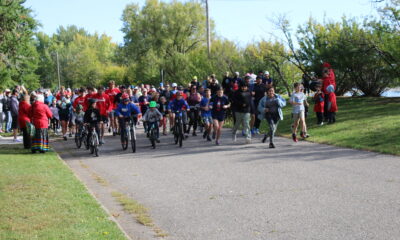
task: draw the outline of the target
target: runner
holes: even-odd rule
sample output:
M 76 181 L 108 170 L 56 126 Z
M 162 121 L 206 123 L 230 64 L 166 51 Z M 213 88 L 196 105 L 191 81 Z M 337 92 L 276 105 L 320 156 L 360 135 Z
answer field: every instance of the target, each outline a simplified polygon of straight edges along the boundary
M 114 136 L 117 130 L 117 120 L 114 115 L 116 107 L 117 107 L 116 99 L 115 99 L 118 93 L 119 94 L 121 91 L 117 88 L 115 87 L 115 83 L 114 81 L 110 81 L 108 84 L 108 88 L 105 92 L 105 94 L 107 94 L 109 98 L 110 104 L 110 108 L 109 113 L 108 115 L 110 120 L 109 122 L 111 130 L 113 133 Z
M 217 90 L 217 94 L 211 98 L 210 102 L 210 106 L 212 110 L 211 114 L 212 114 L 213 123 L 214 127 L 213 138 L 215 138 L 215 143 L 216 145 L 220 145 L 220 143 L 221 131 L 224 124 L 225 118 L 225 110 L 229 108 L 230 104 L 228 99 L 225 95 L 224 97 L 222 86 Z

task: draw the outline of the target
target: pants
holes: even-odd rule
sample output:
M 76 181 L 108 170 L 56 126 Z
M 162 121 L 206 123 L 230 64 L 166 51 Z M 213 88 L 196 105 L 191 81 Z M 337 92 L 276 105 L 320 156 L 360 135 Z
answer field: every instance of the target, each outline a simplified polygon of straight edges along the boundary
M 167 118 L 165 115 L 164 117 L 161 121 L 160 119 L 160 126 L 159 124 L 160 128 L 162 125 L 163 131 L 166 131 L 167 122 Z
M 59 127 L 59 120 L 57 120 L 57 119 L 53 117 L 51 120 L 50 124 L 50 128 L 54 131 L 52 132 L 56 132 Z
M 148 122 L 147 125 L 148 127 L 147 132 L 150 133 L 150 128 L 151 130 L 152 126 L 154 126 L 156 130 L 156 136 L 158 140 L 159 138 L 159 131 L 158 122 Z
M 270 141 L 270 143 L 273 143 L 275 132 L 276 132 L 279 121 L 278 119 L 275 119 L 271 117 L 267 117 L 267 119 L 266 119 L 269 126 L 269 130 L 268 134 Z
M 245 136 L 247 139 L 251 139 L 250 128 L 251 113 L 247 113 L 235 112 L 235 115 L 236 121 L 233 128 L 232 133 L 235 135 L 240 126 L 240 124 L 242 124 Z
M 4 112 L 5 116 L 5 121 L 6 125 L 5 130 L 7 132 L 11 132 L 12 130 L 12 118 L 11 111 L 6 111 Z
M 324 111 L 323 116 L 324 114 L 324 120 L 327 121 L 328 121 L 328 106 L 329 96 L 330 95 L 326 94 L 324 100 Z
M 329 112 L 327 113 L 328 117 L 328 123 L 335 123 L 336 121 L 336 113 L 334 112 Z
M 259 129 L 261 124 L 261 120 L 257 117 L 258 115 L 257 106 L 258 108 L 259 101 L 255 101 L 254 103 L 255 105 L 256 111 L 255 109 L 256 113 L 255 113 L 256 115 L 254 124 L 254 128 Z
M 323 121 L 323 119 L 324 115 L 323 117 L 324 113 L 322 112 L 316 112 L 317 122 L 319 124 L 321 124 Z
M 2 131 L 3 130 L 4 116 L 3 112 L 0 112 L 0 131 Z
M 195 109 L 192 109 L 189 113 L 189 126 L 187 131 L 190 132 L 190 127 L 193 126 L 193 132 L 195 132 L 197 128 L 199 120 L 199 110 Z
M 25 149 L 30 149 L 31 147 L 31 137 L 27 130 L 27 128 L 23 128 L 21 129 L 23 133 L 23 144 Z

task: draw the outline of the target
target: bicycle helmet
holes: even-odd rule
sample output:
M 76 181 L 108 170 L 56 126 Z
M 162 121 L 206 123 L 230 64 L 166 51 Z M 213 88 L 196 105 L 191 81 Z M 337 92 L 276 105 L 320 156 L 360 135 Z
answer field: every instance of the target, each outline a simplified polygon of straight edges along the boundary
M 125 93 L 124 94 L 123 93 L 121 97 L 123 101 L 129 100 L 129 95 Z
M 157 106 L 157 103 L 155 101 L 151 101 L 149 105 L 150 108 L 153 108 Z
M 82 111 L 83 107 L 81 104 L 78 104 L 76 108 L 76 110 L 80 111 L 81 109 Z
M 89 104 L 92 104 L 97 102 L 97 99 L 91 98 L 89 100 Z

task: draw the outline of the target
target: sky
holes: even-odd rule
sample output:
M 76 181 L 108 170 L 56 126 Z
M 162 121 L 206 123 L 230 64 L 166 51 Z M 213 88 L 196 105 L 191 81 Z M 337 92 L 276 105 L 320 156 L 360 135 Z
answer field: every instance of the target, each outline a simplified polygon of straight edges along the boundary
M 370 0 L 334 0 L 328 1 L 312 0 L 209 0 L 210 16 L 215 21 L 215 28 L 217 35 L 233 41 L 243 47 L 248 43 L 264 39 L 273 39 L 275 36 L 280 37 L 279 31 L 271 24 L 271 19 L 276 19 L 277 16 L 284 14 L 288 17 L 293 28 L 305 23 L 311 16 L 321 22 L 325 19 L 339 21 L 342 16 L 361 18 L 363 16 L 376 14 L 376 11 Z M 121 18 L 123 10 L 128 3 L 138 3 L 141 7 L 146 0 L 31 0 L 27 0 L 24 5 L 32 9 L 34 17 L 43 25 L 38 29 L 48 34 L 54 34 L 59 26 L 75 25 L 83 28 L 92 33 L 96 32 L 100 34 L 104 33 L 112 37 L 113 41 L 122 44 L 123 42 L 123 34 L 120 30 L 122 26 Z

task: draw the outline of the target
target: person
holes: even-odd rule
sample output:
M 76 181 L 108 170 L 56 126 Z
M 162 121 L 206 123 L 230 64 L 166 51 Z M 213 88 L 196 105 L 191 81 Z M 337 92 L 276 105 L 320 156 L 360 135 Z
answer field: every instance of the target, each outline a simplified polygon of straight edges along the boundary
M 301 134 L 300 134 L 302 138 L 306 138 L 308 136 L 307 133 L 307 129 L 305 119 L 305 111 L 304 102 L 306 101 L 306 97 L 304 93 L 301 90 L 301 83 L 296 83 L 295 82 L 294 87 L 295 90 L 290 99 L 290 103 L 292 104 L 293 108 L 292 112 L 293 120 L 292 134 L 292 138 L 294 142 L 298 142 L 297 135 L 297 129 L 299 124 L 301 124 Z
M 254 100 L 254 106 L 256 107 L 258 106 L 260 101 L 265 95 L 265 93 L 267 89 L 266 85 L 262 83 L 262 79 L 260 76 L 256 76 L 256 81 L 253 88 L 252 95 Z M 255 119 L 253 132 L 256 134 L 259 134 L 259 130 L 261 122 L 261 121 L 257 116 Z M 259 114 L 259 112 L 258 112 L 255 114 Z
M 105 143 L 104 138 L 105 124 L 107 123 L 108 119 L 108 111 L 109 113 L 112 109 L 112 105 L 110 103 L 109 95 L 105 94 L 104 92 L 105 88 L 103 86 L 99 86 L 97 94 L 92 95 L 95 100 L 96 98 L 96 106 L 99 110 L 100 114 L 100 124 L 99 122 L 100 133 L 99 137 L 100 137 L 99 141 L 100 145 Z
M 139 102 L 140 110 L 143 114 L 144 113 L 147 111 L 149 103 L 151 100 L 151 96 L 148 95 L 148 91 L 147 88 L 143 88 L 142 91 L 142 97 L 141 95 L 138 100 Z M 144 122 L 142 123 L 144 124 L 143 126 L 146 132 L 147 128 L 148 129 L 146 125 L 148 123 Z
M 213 74 L 210 76 L 210 80 L 211 80 L 208 85 L 207 88 L 209 88 L 211 91 L 212 96 L 216 95 L 217 92 L 220 87 L 219 83 L 218 85 L 218 80 L 216 79 L 215 74 Z
M 59 118 L 59 110 L 57 106 L 57 99 L 55 98 L 53 98 L 53 100 L 50 106 L 50 110 L 52 113 L 52 117 L 50 121 L 50 127 L 56 135 L 57 133 L 58 135 L 59 125 L 60 127 Z
M 251 143 L 250 124 L 252 110 L 253 106 L 251 93 L 249 92 L 247 83 L 243 82 L 240 85 L 240 89 L 234 93 L 232 101 L 232 105 L 234 109 L 236 121 L 232 130 L 232 140 L 236 143 L 236 133 L 242 123 L 244 135 L 246 139 L 247 144 Z
M 157 108 L 157 104 L 155 101 L 151 101 L 149 105 L 149 108 L 143 116 L 143 121 L 147 122 L 147 136 L 149 136 L 150 132 L 150 130 L 153 126 L 156 130 L 156 142 L 158 143 L 160 142 L 159 137 L 159 130 L 158 121 L 162 120 L 163 119 L 163 115 L 159 112 Z
M 324 116 L 325 120 L 328 121 L 328 108 L 327 110 L 329 97 L 329 92 L 327 89 L 328 86 L 331 85 L 333 86 L 334 90 L 336 90 L 336 82 L 335 75 L 334 71 L 329 63 L 326 62 L 322 64 L 322 78 L 320 81 L 322 84 L 322 90 L 325 95 Z
M 168 102 L 169 100 L 170 99 L 172 95 L 169 84 L 166 84 L 163 91 L 162 91 L 160 95 L 161 97 L 165 97 L 165 98 Z
M 203 122 L 205 130 L 204 131 L 203 136 L 204 140 L 206 137 L 207 141 L 212 141 L 210 135 L 213 121 L 212 118 L 210 105 L 211 97 L 211 93 L 210 89 L 206 89 L 205 91 L 205 95 L 202 99 L 200 103 L 201 113 L 202 122 Z
M 222 82 L 222 84 L 221 84 L 224 90 L 225 94 L 229 95 L 230 89 L 231 91 L 230 87 L 230 83 L 231 79 L 229 75 L 230 75 L 229 71 L 227 71 L 223 77 Z
M 3 101 L 4 95 L 2 91 L 0 89 L 0 133 L 3 133 L 4 115 L 3 112 Z
M 65 97 L 62 98 L 62 99 L 58 101 L 57 106 L 59 110 L 59 116 L 61 124 L 63 138 L 66 142 L 67 140 L 67 129 L 69 118 L 71 112 L 70 111 L 71 104 L 69 100 Z
M 170 92 L 171 97 L 177 93 L 178 89 L 177 90 L 178 86 L 176 83 L 172 83 L 171 88 L 172 86 L 172 90 Z
M 323 84 L 318 84 L 315 86 L 316 90 L 316 91 L 313 98 L 314 100 L 314 112 L 316 113 L 317 123 L 320 126 L 324 125 L 323 124 L 323 120 L 325 97 L 324 93 L 321 91 L 322 85 Z
M 18 119 L 19 103 L 18 99 L 19 93 L 17 89 L 12 90 L 12 94 L 10 100 L 10 110 L 12 121 L 11 127 L 13 132 L 13 137 L 14 137 L 13 141 L 16 142 L 21 142 L 21 140 L 17 139 L 18 127 Z
M 336 99 L 336 96 L 334 92 L 334 87 L 333 85 L 329 85 L 327 88 L 328 94 L 328 99 L 327 104 L 328 104 L 327 108 L 328 114 L 328 124 L 332 124 L 336 122 L 336 113 L 338 110 Z
M 175 113 L 177 112 L 181 112 L 182 114 L 183 129 L 186 134 L 187 130 L 187 115 L 186 111 L 190 111 L 190 108 L 186 100 L 183 99 L 183 95 L 181 91 L 176 92 L 176 98 L 170 102 L 168 106 L 168 110 L 170 117 L 170 122 L 172 123 L 171 130 L 171 132 L 173 128 L 175 123 Z M 189 136 L 185 135 L 185 139 Z
M 273 87 L 266 89 L 266 95 L 259 102 L 258 107 L 258 119 L 263 120 L 261 119 L 266 119 L 269 127 L 269 132 L 265 134 L 262 142 L 265 143 L 268 136 L 270 140 L 269 148 L 275 148 L 274 141 L 275 132 L 276 132 L 279 121 L 283 119 L 283 114 L 282 109 L 286 104 L 286 100 L 282 97 L 275 93 L 275 89 Z
M 2 98 L 3 111 L 5 118 L 5 132 L 7 133 L 11 132 L 12 127 L 12 123 L 11 108 L 11 91 L 10 89 L 6 89 L 4 95 L 3 100 Z
M 21 130 L 23 134 L 23 144 L 25 149 L 30 149 L 31 147 L 31 137 L 28 131 L 27 127 L 27 123 L 31 123 L 31 118 L 30 120 L 31 112 L 30 95 L 28 94 L 24 94 L 22 102 L 21 100 L 19 104 L 18 117 L 18 123 Z
M 100 113 L 99 109 L 96 108 L 96 105 L 97 99 L 93 98 L 90 98 L 88 101 L 88 108 L 85 112 L 84 117 L 84 123 L 89 126 L 90 129 L 94 128 L 98 136 L 100 136 L 100 131 L 99 124 L 101 120 Z M 91 136 L 92 132 L 90 130 L 87 138 L 88 144 L 92 134 Z
M 83 107 L 84 107 L 83 110 L 85 113 L 86 111 L 87 110 L 89 105 L 89 101 L 95 94 L 95 89 L 91 86 L 89 86 L 85 89 L 87 89 L 87 94 L 85 95 L 85 99 Z
M 266 88 L 269 88 L 273 86 L 273 80 L 268 71 L 265 71 L 264 75 L 264 79 L 263 83 L 268 87 Z
M 216 145 L 220 145 L 221 132 L 225 121 L 225 111 L 230 107 L 230 103 L 228 99 L 224 94 L 222 86 L 217 90 L 217 94 L 210 99 L 210 102 L 209 107 L 211 110 L 211 114 L 213 121 L 214 130 L 213 135 L 213 139 L 215 139 L 215 143 Z
M 53 99 L 54 99 L 56 98 L 52 95 L 50 90 L 45 90 L 44 93 L 45 101 L 44 103 L 49 106 L 50 106 L 53 101 Z
M 158 109 L 161 113 L 163 116 L 162 120 L 160 122 L 160 126 L 162 126 L 163 130 L 163 135 L 167 135 L 167 133 L 166 126 L 167 126 L 168 104 L 166 98 L 163 96 L 161 96 L 158 105 Z
M 193 76 L 192 80 L 190 84 L 190 87 L 195 86 L 198 88 L 200 87 L 200 82 L 199 84 L 197 76 Z
M 52 114 L 48 106 L 44 102 L 44 95 L 38 94 L 36 97 L 36 101 L 32 104 L 31 109 L 31 116 L 32 122 L 35 128 L 35 134 L 32 140 L 32 144 L 31 149 L 32 153 L 36 153 L 36 151 L 43 153 L 47 152 L 49 149 L 48 143 L 49 139 L 48 134 L 48 123 L 50 118 L 52 118 Z
M 116 109 L 115 110 L 115 116 L 118 117 L 119 121 L 121 140 L 121 144 L 126 144 L 123 133 L 121 134 L 124 130 L 125 132 L 126 124 L 127 122 L 131 121 L 132 118 L 134 120 L 133 124 L 135 127 L 137 119 L 136 121 L 135 119 L 136 119 L 140 116 L 141 112 L 138 106 L 137 107 L 134 103 L 130 102 L 129 95 L 125 93 L 121 96 L 121 100 L 122 102 L 118 104 Z
M 187 133 L 190 133 L 190 129 L 192 125 L 193 127 L 193 131 L 192 136 L 197 136 L 196 132 L 199 121 L 199 110 L 200 112 L 199 105 L 201 100 L 201 96 L 197 91 L 197 86 L 193 85 L 192 85 L 190 89 L 190 94 L 188 98 L 188 103 L 190 107 L 189 117 L 190 121 L 189 122 L 189 126 L 187 130 Z

